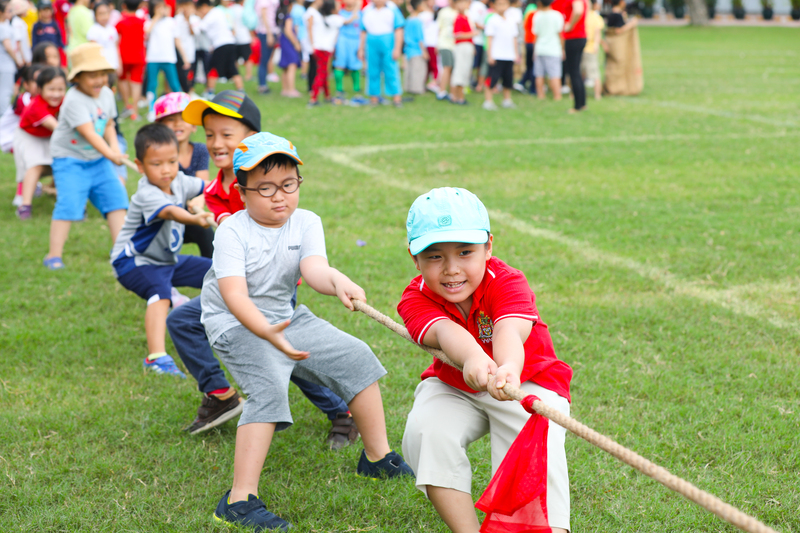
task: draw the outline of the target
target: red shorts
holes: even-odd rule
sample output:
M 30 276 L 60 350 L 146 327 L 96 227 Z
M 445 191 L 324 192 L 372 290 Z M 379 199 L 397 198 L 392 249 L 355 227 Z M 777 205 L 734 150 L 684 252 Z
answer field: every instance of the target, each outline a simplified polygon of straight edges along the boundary
M 122 63 L 122 74 L 119 79 L 127 79 L 131 82 L 136 83 L 142 83 L 143 79 L 144 63 Z

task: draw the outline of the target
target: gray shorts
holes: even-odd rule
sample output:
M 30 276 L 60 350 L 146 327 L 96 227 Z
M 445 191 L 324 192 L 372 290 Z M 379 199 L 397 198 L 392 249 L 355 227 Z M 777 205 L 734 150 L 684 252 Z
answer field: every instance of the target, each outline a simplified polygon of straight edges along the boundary
M 442 67 L 448 67 L 452 68 L 454 65 L 454 54 L 452 49 L 440 49 L 438 52 L 438 56 L 441 62 Z
M 545 77 L 552 79 L 560 79 L 562 75 L 562 57 L 546 56 L 534 55 L 534 75 L 536 78 Z
M 243 425 L 251 423 L 276 423 L 278 431 L 288 428 L 293 422 L 289 405 L 288 392 L 289 382 L 292 375 L 329 388 L 349 404 L 353 397 L 386 374 L 385 370 L 367 345 L 362 341 L 338 329 L 329 323 L 315 316 L 303 304 L 295 310 L 291 323 L 284 331 L 284 335 L 294 348 L 311 353 L 307 360 L 294 361 L 274 347 L 270 342 L 260 338 L 243 326 L 238 326 L 225 332 L 218 337 L 213 347 L 247 397 L 239 423 Z

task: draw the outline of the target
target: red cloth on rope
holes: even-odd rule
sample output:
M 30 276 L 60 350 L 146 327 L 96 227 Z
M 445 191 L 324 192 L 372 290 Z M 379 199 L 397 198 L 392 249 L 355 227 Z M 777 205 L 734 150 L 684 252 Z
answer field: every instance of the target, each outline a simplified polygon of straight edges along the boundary
M 481 533 L 550 533 L 546 504 L 547 490 L 547 451 L 548 419 L 534 411 L 533 402 L 540 399 L 530 394 L 519 403 L 532 415 L 512 445 L 483 494 L 475 506 L 486 513 L 486 517 L 480 529 Z

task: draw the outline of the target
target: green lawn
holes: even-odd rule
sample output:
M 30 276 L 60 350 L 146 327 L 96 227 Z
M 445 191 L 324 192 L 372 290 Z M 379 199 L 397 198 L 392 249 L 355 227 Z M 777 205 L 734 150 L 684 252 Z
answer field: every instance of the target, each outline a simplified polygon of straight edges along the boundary
M 305 161 L 301 206 L 319 213 L 325 224 L 330 262 L 364 287 L 372 305 L 393 316 L 402 290 L 416 272 L 405 250 L 405 215 L 415 196 L 434 186 L 465 186 L 480 196 L 492 214 L 496 255 L 526 272 L 560 357 L 574 367 L 572 416 L 783 532 L 800 532 L 800 201 L 798 153 L 800 142 L 800 38 L 790 28 L 641 28 L 646 91 L 639 97 L 590 100 L 586 114 L 567 116 L 568 103 L 539 102 L 516 94 L 517 111 L 484 112 L 477 94 L 466 109 L 438 103 L 429 94 L 402 108 L 305 108 L 305 102 L 258 96 L 264 129 L 290 138 Z M 235 423 L 193 438 L 180 430 L 192 420 L 200 399 L 195 382 L 142 374 L 144 303 L 116 283 L 107 260 L 111 243 L 101 217 L 91 208 L 87 222 L 73 226 L 61 273 L 44 270 L 52 198 L 36 199 L 32 221 L 18 222 L 9 203 L 14 191 L 12 157 L 0 156 L 2 211 L 0 281 L 0 531 L 217 531 L 210 514 L 231 481 Z M 262 478 L 261 497 L 300 532 L 447 531 L 429 504 L 410 482 L 367 483 L 353 475 L 360 447 L 329 453 L 322 444 L 329 422 L 292 388 L 294 427 L 275 438 Z M 735 529 L 574 436 L 567 439 L 572 491 L 572 524 L 575 532 L 731 531 Z M 398 450 L 416 382 L 431 358 L 364 316 L 348 314 L 339 302 L 301 287 L 300 299 L 320 316 L 369 342 L 390 373 L 382 382 L 391 444 Z M 476 499 L 489 480 L 489 449 L 485 438 L 471 448 Z M 125 135 L 132 141 L 136 125 L 125 124 Z

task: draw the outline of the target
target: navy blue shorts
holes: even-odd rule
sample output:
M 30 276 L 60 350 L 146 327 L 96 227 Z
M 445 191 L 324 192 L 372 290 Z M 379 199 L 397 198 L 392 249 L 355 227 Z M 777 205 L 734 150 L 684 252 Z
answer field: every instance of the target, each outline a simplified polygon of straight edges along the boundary
M 149 265 L 137 266 L 118 278 L 121 285 L 147 301 L 148 305 L 162 299 L 171 299 L 171 291 L 173 287 L 188 287 L 201 288 L 204 278 L 212 263 L 212 259 L 190 255 L 178 255 L 178 263 L 173 265 Z

